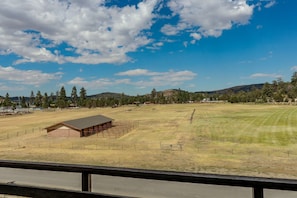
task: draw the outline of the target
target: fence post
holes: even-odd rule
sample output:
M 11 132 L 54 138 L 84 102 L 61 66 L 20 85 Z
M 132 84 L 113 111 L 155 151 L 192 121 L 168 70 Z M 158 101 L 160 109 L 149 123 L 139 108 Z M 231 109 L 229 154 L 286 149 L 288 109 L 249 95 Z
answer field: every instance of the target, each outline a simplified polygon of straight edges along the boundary
M 91 191 L 91 174 L 90 174 L 87 172 L 82 172 L 82 191 L 92 192 Z
M 263 188 L 261 187 L 253 187 L 253 198 L 264 198 Z

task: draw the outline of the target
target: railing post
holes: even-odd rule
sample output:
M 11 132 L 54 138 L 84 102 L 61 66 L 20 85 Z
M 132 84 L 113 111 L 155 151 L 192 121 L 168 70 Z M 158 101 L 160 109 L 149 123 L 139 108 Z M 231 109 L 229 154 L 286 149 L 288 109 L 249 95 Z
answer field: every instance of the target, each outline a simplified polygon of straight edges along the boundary
M 91 174 L 90 174 L 87 172 L 82 172 L 82 191 L 86 191 L 91 192 Z
M 261 187 L 254 187 L 253 190 L 253 198 L 264 198 L 263 188 Z

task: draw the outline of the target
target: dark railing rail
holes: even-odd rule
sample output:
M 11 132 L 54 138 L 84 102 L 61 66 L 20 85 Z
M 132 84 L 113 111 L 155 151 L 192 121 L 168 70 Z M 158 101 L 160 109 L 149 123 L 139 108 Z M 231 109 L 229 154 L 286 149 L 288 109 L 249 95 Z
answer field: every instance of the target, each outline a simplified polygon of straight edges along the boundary
M 277 179 L 253 177 L 237 176 L 210 174 L 188 173 L 180 172 L 134 169 L 109 167 L 67 164 L 66 164 L 35 162 L 28 162 L 14 161 L 0 160 L 0 167 L 37 170 L 81 173 L 82 185 L 81 191 L 71 191 L 67 190 L 46 188 L 27 186 L 22 186 L 14 184 L 0 184 L 0 194 L 6 194 L 22 196 L 37 197 L 123 197 L 125 196 L 103 195 L 105 194 L 92 193 L 91 184 L 91 175 L 103 175 L 147 179 L 166 181 L 185 182 L 190 183 L 220 185 L 253 188 L 253 198 L 264 198 L 263 189 L 269 189 L 282 190 L 297 191 L 297 180 L 283 179 Z

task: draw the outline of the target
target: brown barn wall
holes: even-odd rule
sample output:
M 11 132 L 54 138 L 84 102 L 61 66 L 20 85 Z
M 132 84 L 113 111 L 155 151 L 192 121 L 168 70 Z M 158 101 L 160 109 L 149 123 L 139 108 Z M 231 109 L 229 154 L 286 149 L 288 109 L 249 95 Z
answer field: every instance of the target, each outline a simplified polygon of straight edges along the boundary
M 57 129 L 55 130 L 54 130 L 50 132 L 48 132 L 48 136 L 51 137 L 80 137 L 80 132 L 70 129 Z

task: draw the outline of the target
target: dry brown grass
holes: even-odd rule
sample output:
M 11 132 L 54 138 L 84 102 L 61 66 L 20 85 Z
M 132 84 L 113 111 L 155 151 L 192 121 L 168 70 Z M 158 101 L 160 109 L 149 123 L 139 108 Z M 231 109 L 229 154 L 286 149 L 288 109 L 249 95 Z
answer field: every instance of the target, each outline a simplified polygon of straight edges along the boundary
M 264 137 L 260 128 L 262 123 L 263 130 L 270 127 L 274 134 L 268 137 L 281 138 L 281 143 L 285 143 L 287 136 L 275 136 L 280 128 L 263 123 L 268 121 L 267 115 L 282 113 L 282 116 L 270 117 L 272 125 L 278 124 L 282 125 L 281 118 L 287 116 L 285 131 L 279 131 L 292 138 L 296 130 L 291 117 L 295 115 L 294 107 L 285 107 L 262 105 L 199 104 L 185 104 L 183 105 L 167 105 L 127 106 L 116 108 L 83 109 L 63 110 L 52 112 L 36 112 L 26 115 L 10 117 L 0 117 L 0 158 L 5 159 L 43 161 L 126 167 L 169 170 L 231 174 L 277 177 L 284 177 L 297 178 L 297 172 L 297 155 L 295 142 L 279 145 L 277 139 L 270 144 L 267 140 L 268 132 Z M 99 135 L 81 138 L 50 138 L 46 136 L 46 132 L 41 129 L 58 122 L 97 114 L 101 114 L 113 118 L 117 124 L 121 124 L 121 127 L 116 127 Z M 196 110 L 192 124 L 190 124 L 190 118 L 194 108 Z M 261 124 L 257 123 L 260 118 L 252 118 L 260 115 L 264 113 Z M 107 135 L 114 134 L 119 132 L 122 136 Z M 127 129 L 129 133 L 120 132 Z

